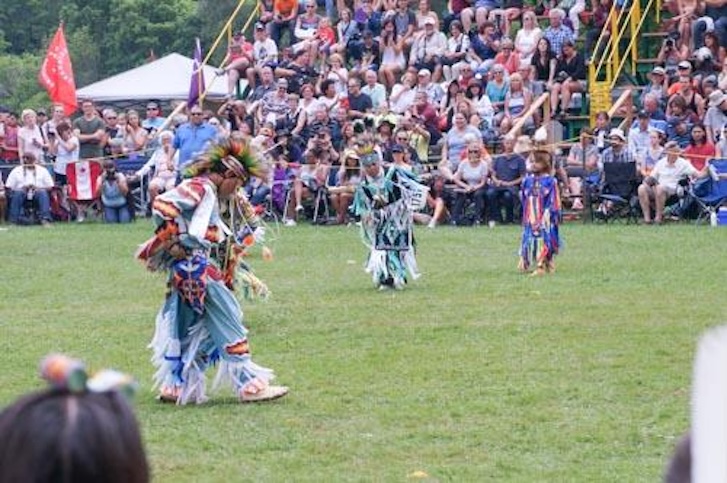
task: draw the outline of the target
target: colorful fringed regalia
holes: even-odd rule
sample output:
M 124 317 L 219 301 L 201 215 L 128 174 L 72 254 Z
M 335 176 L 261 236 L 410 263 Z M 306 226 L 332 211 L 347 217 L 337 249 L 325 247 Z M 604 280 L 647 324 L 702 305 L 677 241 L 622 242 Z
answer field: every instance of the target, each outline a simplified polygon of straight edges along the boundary
M 364 243 L 370 250 L 365 267 L 367 273 L 371 274 L 374 283 L 377 287 L 403 289 L 407 281 L 407 276 L 416 279 L 420 276 L 415 257 L 415 245 L 413 233 L 413 212 L 424 207 L 428 188 L 418 182 L 415 174 L 393 166 L 384 171 L 375 152 L 361 154 L 361 161 L 365 174 L 356 191 L 351 210 L 361 217 L 362 237 Z
M 156 198 L 153 205 L 153 220 L 157 228 L 154 236 L 140 247 L 136 255 L 150 271 L 167 271 L 169 289 L 164 303 L 157 316 L 155 334 L 150 346 L 153 352 L 152 360 L 157 369 L 155 381 L 160 390 L 160 399 L 181 404 L 207 401 L 204 371 L 213 364 L 219 366 L 214 386 L 230 383 L 243 402 L 273 399 L 287 393 L 287 388 L 269 385 L 273 372 L 254 363 L 251 359 L 246 327 L 242 324 L 243 314 L 234 291 L 264 296 L 268 293 L 267 287 L 254 276 L 242 258 L 246 249 L 262 239 L 264 231 L 240 187 L 251 175 L 264 176 L 264 168 L 243 143 L 227 140 L 215 146 L 189 166 L 182 184 Z M 229 198 L 222 211 L 217 197 L 224 192 Z
M 557 181 L 553 176 L 545 174 L 530 174 L 526 176 L 521 187 L 521 200 L 523 211 L 522 217 L 523 231 L 520 252 L 519 269 L 526 272 L 534 262 L 536 266 L 534 274 L 541 274 L 554 271 L 554 256 L 558 253 L 560 244 L 558 229 L 561 212 L 561 207 Z

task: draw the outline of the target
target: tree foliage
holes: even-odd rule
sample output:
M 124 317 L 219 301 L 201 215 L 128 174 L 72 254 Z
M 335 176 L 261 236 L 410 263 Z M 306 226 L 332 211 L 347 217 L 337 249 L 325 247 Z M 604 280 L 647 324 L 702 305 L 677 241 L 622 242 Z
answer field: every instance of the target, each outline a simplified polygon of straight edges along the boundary
M 67 41 L 74 69 L 76 85 L 80 87 L 144 63 L 152 53 L 158 58 L 174 51 L 191 57 L 195 37 L 201 37 L 204 48 L 209 48 L 229 16 L 238 4 L 238 0 L 100 0 L 67 0 L 61 1 L 26 0 L 22 1 L 0 1 L 0 57 L 3 67 L 0 73 L 0 103 L 14 104 L 17 93 L 31 97 L 42 91 L 37 82 L 37 74 L 49 42 L 60 22 L 64 22 Z M 255 5 L 255 0 L 246 0 L 234 28 L 240 29 Z M 8 72 L 4 67 L 10 65 L 22 66 L 23 80 L 16 79 L 19 73 Z M 220 60 L 224 55 L 225 41 L 212 59 Z M 3 99 L 4 93 L 12 96 L 13 101 Z

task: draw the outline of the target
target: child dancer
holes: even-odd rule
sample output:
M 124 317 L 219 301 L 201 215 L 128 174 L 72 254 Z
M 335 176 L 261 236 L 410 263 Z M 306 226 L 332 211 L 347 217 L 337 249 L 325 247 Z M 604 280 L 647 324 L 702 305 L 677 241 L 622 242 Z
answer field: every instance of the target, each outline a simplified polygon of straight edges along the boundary
M 558 252 L 560 244 L 558 229 L 561 213 L 561 208 L 557 180 L 552 174 L 552 155 L 547 151 L 539 150 L 534 152 L 531 165 L 531 171 L 524 180 L 521 189 L 522 216 L 523 232 L 520 253 L 519 269 L 523 272 L 528 271 L 532 263 L 537 263 L 532 275 L 539 275 L 555 271 L 554 257 Z

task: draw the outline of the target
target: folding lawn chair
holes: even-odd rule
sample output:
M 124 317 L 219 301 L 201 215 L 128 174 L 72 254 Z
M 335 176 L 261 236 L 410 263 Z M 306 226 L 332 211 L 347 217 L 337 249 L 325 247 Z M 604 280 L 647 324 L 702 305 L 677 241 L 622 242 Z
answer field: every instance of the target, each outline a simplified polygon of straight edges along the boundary
M 638 223 L 638 197 L 637 193 L 639 182 L 638 174 L 635 161 L 623 163 L 613 162 L 603 164 L 603 180 L 600 191 L 594 200 L 603 208 L 595 212 L 596 218 L 606 222 L 625 218 L 627 223 Z
M 710 177 L 702 182 L 698 182 L 693 184 L 690 191 L 690 195 L 696 202 L 699 208 L 699 212 L 696 222 L 698 224 L 704 220 L 709 220 L 711 214 L 716 212 L 720 207 L 727 204 L 727 159 L 713 159 L 708 162 Z

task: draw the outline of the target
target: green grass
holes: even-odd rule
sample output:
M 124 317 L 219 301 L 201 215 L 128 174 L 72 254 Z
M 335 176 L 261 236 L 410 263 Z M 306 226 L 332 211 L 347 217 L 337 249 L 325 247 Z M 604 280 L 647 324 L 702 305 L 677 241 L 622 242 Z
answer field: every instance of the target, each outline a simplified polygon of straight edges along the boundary
M 279 383 L 292 387 L 288 398 L 266 405 L 239 405 L 229 392 L 217 393 L 207 406 L 178 408 L 155 403 L 147 345 L 164 291 L 163 277 L 149 274 L 131 258 L 136 246 L 152 232 L 146 220 L 128 226 L 76 225 L 0 230 L 3 290 L 0 306 L 1 347 L 3 366 L 0 405 L 31 389 L 41 387 L 35 371 L 40 357 L 57 350 L 83 358 L 91 368 L 114 367 L 136 375 L 142 386 L 134 401 L 156 481 L 407 481 L 415 471 L 425 472 L 431 481 L 607 481 L 657 481 L 677 436 L 687 428 L 691 367 L 696 339 L 705 328 L 725 322 L 724 253 L 727 230 L 681 225 L 659 227 L 567 225 L 562 229 L 565 244 L 556 275 L 538 279 L 522 276 L 515 271 L 518 227 L 418 229 L 419 261 L 424 277 L 402 292 L 376 292 L 361 267 L 365 254 L 355 229 L 301 226 L 271 234 L 276 259 L 271 263 L 252 260 L 257 272 L 274 291 L 271 300 L 244 305 L 256 362 L 276 369 Z

